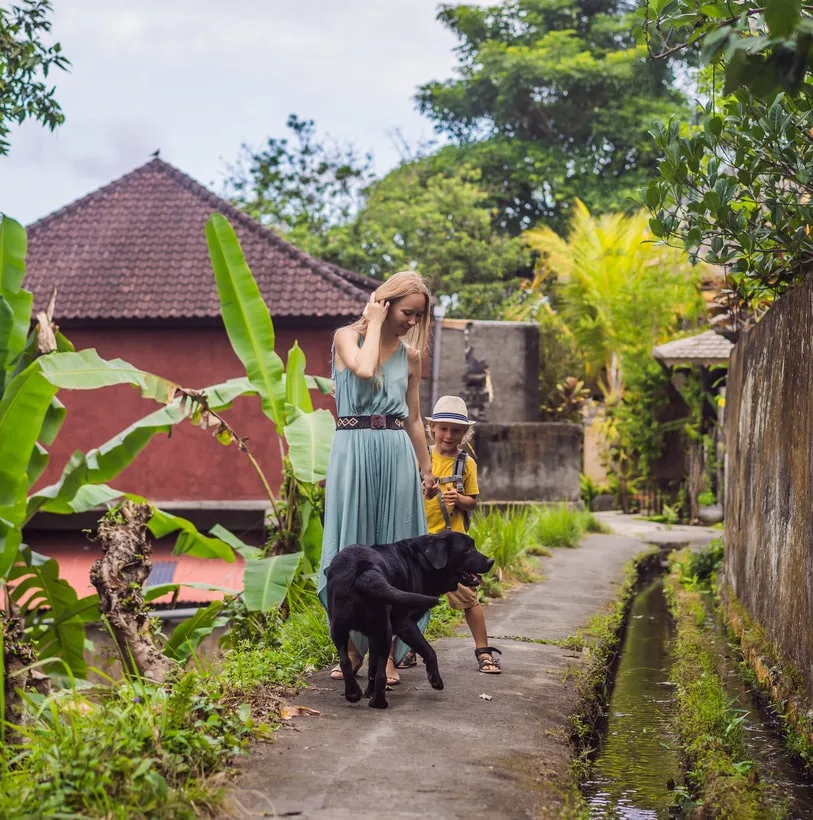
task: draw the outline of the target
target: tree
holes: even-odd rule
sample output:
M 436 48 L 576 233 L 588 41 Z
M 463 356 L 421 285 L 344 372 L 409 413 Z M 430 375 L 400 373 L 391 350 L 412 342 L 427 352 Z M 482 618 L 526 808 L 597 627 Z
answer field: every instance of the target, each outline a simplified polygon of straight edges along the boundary
M 649 51 L 656 60 L 699 50 L 705 62 L 723 66 L 725 78 L 725 92 L 729 93 L 742 86 L 758 96 L 770 96 L 779 88 L 796 93 L 808 72 L 813 36 L 813 8 L 802 5 L 801 0 L 769 0 L 765 2 L 739 0 L 733 5 L 725 0 L 716 0 L 700 5 L 689 0 L 647 0 L 641 12 L 643 29 Z
M 293 142 L 286 138 L 269 137 L 264 149 L 256 151 L 244 143 L 236 164 L 227 169 L 226 194 L 236 205 L 258 221 L 277 230 L 290 241 L 307 252 L 317 254 L 326 232 L 333 226 L 347 222 L 356 212 L 362 200 L 362 190 L 373 179 L 371 154 L 360 155 L 352 145 L 341 145 L 318 138 L 313 120 L 304 120 L 291 113 L 286 126 L 292 133 Z
M 527 270 L 529 255 L 521 240 L 504 235 L 494 228 L 486 193 L 480 184 L 480 171 L 461 166 L 452 173 L 433 173 L 430 165 L 418 160 L 401 166 L 367 189 L 363 206 L 352 222 L 329 232 L 321 251 L 324 257 L 357 271 L 381 279 L 401 269 L 414 268 L 426 276 L 435 292 L 455 298 L 457 306 L 479 307 L 478 315 L 500 303 L 502 293 L 518 275 Z
M 64 116 L 55 97 L 55 88 L 47 86 L 46 81 L 51 69 L 67 69 L 69 63 L 62 53 L 60 44 L 44 45 L 43 38 L 52 30 L 48 15 L 52 9 L 51 0 L 21 0 L 20 5 L 12 5 L 9 9 L 0 8 L 0 155 L 8 154 L 10 146 L 7 138 L 12 123 L 20 124 L 29 118 L 38 121 L 52 130 L 64 121 Z
M 587 378 L 606 395 L 619 391 L 622 385 L 625 360 L 635 356 L 651 358 L 651 348 L 678 331 L 684 321 L 695 322 L 703 311 L 699 292 L 700 268 L 693 266 L 684 252 L 653 242 L 644 210 L 632 215 L 612 214 L 597 218 L 592 216 L 584 204 L 576 200 L 569 233 L 566 241 L 548 227 L 533 229 L 525 233 L 525 239 L 540 255 L 536 277 L 530 288 L 531 292 L 541 290 L 549 278 L 556 276 L 551 290 L 554 304 L 582 354 Z
M 499 6 L 442 6 L 438 18 L 458 36 L 460 61 L 456 78 L 427 84 L 418 91 L 418 107 L 433 119 L 438 130 L 451 136 L 457 144 L 440 151 L 436 161 L 452 165 L 464 161 L 482 170 L 483 181 L 499 214 L 496 221 L 515 234 L 541 220 L 560 232 L 566 230 L 568 206 L 576 196 L 598 211 L 629 208 L 631 196 L 657 167 L 657 155 L 646 131 L 655 120 L 686 111 L 683 95 L 673 87 L 672 68 L 668 62 L 648 62 L 645 44 L 636 44 L 633 14 L 622 0 L 561 0 L 511 0 Z

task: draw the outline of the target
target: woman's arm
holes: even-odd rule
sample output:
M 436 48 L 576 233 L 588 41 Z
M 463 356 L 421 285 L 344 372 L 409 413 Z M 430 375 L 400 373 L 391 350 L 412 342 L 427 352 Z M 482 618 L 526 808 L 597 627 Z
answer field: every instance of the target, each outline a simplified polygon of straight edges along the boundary
M 431 457 L 427 445 L 423 422 L 420 411 L 420 400 L 419 393 L 421 374 L 421 355 L 416 351 L 408 349 L 409 373 L 407 392 L 408 417 L 406 421 L 406 429 L 414 449 L 420 470 L 424 492 L 430 499 L 437 493 L 437 482 L 432 473 Z
M 336 332 L 334 339 L 335 353 L 340 359 L 342 364 L 358 377 L 363 380 L 369 380 L 374 376 L 379 364 L 381 329 L 389 307 L 389 302 L 380 303 L 375 301 L 373 293 L 363 313 L 367 321 L 367 327 L 362 345 L 359 348 L 357 332 L 348 327 L 342 328 Z

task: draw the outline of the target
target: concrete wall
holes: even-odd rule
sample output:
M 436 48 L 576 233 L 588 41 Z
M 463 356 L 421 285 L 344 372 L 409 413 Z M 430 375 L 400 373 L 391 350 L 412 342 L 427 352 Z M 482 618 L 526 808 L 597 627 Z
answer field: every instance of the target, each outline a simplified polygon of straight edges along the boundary
M 583 429 L 581 425 L 562 423 L 537 423 L 496 424 L 488 423 L 479 424 L 475 429 L 474 446 L 477 456 L 481 501 L 579 501 L 579 475 L 582 463 Z
M 539 353 L 539 329 L 535 323 L 443 319 L 439 341 L 435 330 L 432 345 L 440 344 L 440 366 L 437 375 L 436 395 L 459 395 L 466 399 L 471 417 L 479 421 L 502 423 L 536 421 L 539 417 L 538 369 Z M 431 365 L 422 386 L 421 404 L 428 416 L 432 406 Z M 431 351 L 428 357 L 433 362 Z
M 738 342 L 733 352 L 726 391 L 726 544 L 725 575 L 735 594 L 778 647 L 785 660 L 796 666 L 803 678 L 809 700 L 813 700 L 813 500 L 813 286 L 809 281 L 781 299 L 761 322 Z

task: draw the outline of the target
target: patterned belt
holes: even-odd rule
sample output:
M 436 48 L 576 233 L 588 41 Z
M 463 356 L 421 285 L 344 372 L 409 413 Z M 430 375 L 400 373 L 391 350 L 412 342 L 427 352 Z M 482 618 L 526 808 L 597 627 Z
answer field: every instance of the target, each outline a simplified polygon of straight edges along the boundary
M 374 414 L 375 415 L 350 416 L 338 417 L 336 421 L 336 429 L 341 430 L 364 429 L 375 429 L 380 430 L 387 429 L 404 430 L 404 419 L 392 415 Z

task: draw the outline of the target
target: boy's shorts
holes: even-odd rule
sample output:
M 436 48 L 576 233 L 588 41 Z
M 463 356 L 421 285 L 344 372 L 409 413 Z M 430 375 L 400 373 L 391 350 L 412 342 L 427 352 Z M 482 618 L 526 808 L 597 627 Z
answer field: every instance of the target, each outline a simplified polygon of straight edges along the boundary
M 478 604 L 478 597 L 476 589 L 459 584 L 457 590 L 447 593 L 447 598 L 449 606 L 453 609 L 458 610 L 467 610 L 472 608 Z

